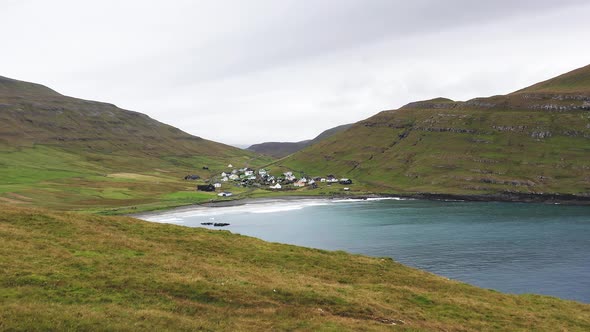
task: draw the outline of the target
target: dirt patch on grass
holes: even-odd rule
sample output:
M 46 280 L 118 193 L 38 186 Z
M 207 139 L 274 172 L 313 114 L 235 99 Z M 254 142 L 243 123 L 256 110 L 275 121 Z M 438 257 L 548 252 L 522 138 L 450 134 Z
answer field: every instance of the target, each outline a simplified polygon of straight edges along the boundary
M 32 198 L 18 194 L 14 193 L 6 193 L 6 195 L 11 196 L 9 197 L 13 198 L 17 200 L 20 200 L 29 202 L 33 200 Z
M 13 204 L 22 204 L 27 203 L 19 200 L 18 200 L 5 197 L 0 197 L 0 202 L 8 203 Z
M 130 179 L 140 181 L 153 182 L 157 182 L 166 181 L 166 179 L 164 179 L 154 176 L 140 174 L 134 173 L 111 173 L 113 174 L 108 174 L 107 177 L 125 179 Z

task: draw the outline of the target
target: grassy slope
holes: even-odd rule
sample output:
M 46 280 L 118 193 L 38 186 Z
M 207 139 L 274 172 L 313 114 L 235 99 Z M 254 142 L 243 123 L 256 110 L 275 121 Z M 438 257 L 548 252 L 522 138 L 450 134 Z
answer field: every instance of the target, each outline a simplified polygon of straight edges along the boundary
M 68 209 L 101 210 L 109 207 L 124 208 L 118 212 L 140 209 L 152 209 L 204 201 L 217 198 L 214 194 L 194 193 L 194 183 L 179 180 L 187 174 L 197 174 L 205 178 L 224 171 L 230 162 L 238 167 L 267 164 L 271 159 L 258 157 L 249 152 L 193 136 L 154 120 L 143 114 L 120 109 L 113 105 L 67 97 L 40 85 L 0 77 L 0 202 Z M 203 171 L 202 166 L 208 166 L 211 171 Z
M 587 74 L 590 69 L 590 66 L 586 66 L 572 71 L 559 76 L 536 84 L 524 89 L 515 92 L 515 94 L 525 92 L 548 92 L 550 93 L 555 92 L 580 93 L 585 94 L 590 93 L 590 75 Z
M 207 201 L 218 198 L 215 193 L 195 192 L 195 184 L 203 182 L 185 181 L 181 179 L 187 174 L 198 174 L 204 178 L 208 178 L 225 170 L 228 162 L 253 166 L 268 163 L 268 159 L 254 157 L 230 151 L 220 156 L 165 157 L 133 156 L 122 154 L 109 154 L 77 152 L 53 146 L 36 145 L 30 148 L 0 150 L 0 201 L 27 206 L 40 206 L 58 209 L 98 211 L 113 213 L 121 213 L 163 208 Z M 208 165 L 211 170 L 202 170 L 202 165 Z
M 590 99 L 590 78 L 590 66 L 510 95 L 476 99 L 464 103 L 441 99 L 410 104 L 398 110 L 382 112 L 356 124 L 350 129 L 277 162 L 275 169 L 305 170 L 309 175 L 323 175 L 331 173 L 355 179 L 377 191 L 403 193 L 423 192 L 457 194 L 492 194 L 504 192 L 531 193 L 564 193 L 582 195 L 590 195 L 590 110 L 581 108 L 584 103 L 579 97 Z M 561 110 L 541 108 L 548 105 L 566 108 Z M 551 137 L 539 137 L 539 133 L 548 133 Z
M 223 231 L 215 231 L 144 222 L 130 218 L 94 216 L 1 206 L 0 214 L 0 330 L 229 330 L 233 331 L 248 330 L 371 331 L 375 330 L 516 331 L 582 331 L 590 329 L 590 306 L 536 295 L 514 296 L 477 288 L 403 266 L 390 260 L 269 243 Z M 391 321 L 402 319 L 403 325 L 391 326 Z

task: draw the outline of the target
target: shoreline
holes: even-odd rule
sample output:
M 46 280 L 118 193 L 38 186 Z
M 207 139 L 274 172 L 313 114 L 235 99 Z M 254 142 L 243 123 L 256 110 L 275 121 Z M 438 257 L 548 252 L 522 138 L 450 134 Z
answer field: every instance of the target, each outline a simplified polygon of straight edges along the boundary
M 253 203 L 260 203 L 278 201 L 323 200 L 345 199 L 358 200 L 365 200 L 377 198 L 393 198 L 435 201 L 462 202 L 489 202 L 518 203 L 526 203 L 568 205 L 590 206 L 590 196 L 586 197 L 568 194 L 533 194 L 505 193 L 485 195 L 470 195 L 427 193 L 403 194 L 390 194 L 386 193 L 376 194 L 350 195 L 337 195 L 323 196 L 319 195 L 315 196 L 309 195 L 291 195 L 267 197 L 247 197 L 228 200 L 204 202 L 158 210 L 148 211 L 132 214 L 126 214 L 128 216 L 141 219 L 142 216 L 151 216 L 176 212 L 182 212 L 201 207 L 231 207 L 240 206 Z
M 364 195 L 362 196 L 357 196 L 341 197 L 343 196 L 329 197 L 299 196 L 287 196 L 267 198 L 246 198 L 237 200 L 212 202 L 181 207 L 170 210 L 160 211 L 156 213 L 145 213 L 133 216 L 144 221 L 158 223 L 168 223 L 182 227 L 202 227 L 206 229 L 213 229 L 256 238 L 266 242 L 272 242 L 314 249 L 333 251 L 341 250 L 350 254 L 358 254 L 371 257 L 381 257 L 370 253 L 355 252 L 350 249 L 327 248 L 318 245 L 293 243 L 288 241 L 281 241 L 274 239 L 269 239 L 262 236 L 239 232 L 231 229 L 204 227 L 197 224 L 186 224 L 183 222 L 149 220 L 150 217 L 163 217 L 169 214 L 173 219 L 178 218 L 190 217 L 190 215 L 182 216 L 183 212 L 190 214 L 194 210 L 198 216 L 204 210 L 206 214 L 208 209 L 218 207 L 222 208 L 229 207 L 238 207 L 239 212 L 239 214 L 246 213 L 251 213 L 249 208 L 243 209 L 239 207 L 251 204 L 267 204 L 280 203 L 299 202 L 307 201 L 313 206 L 315 202 L 336 200 L 346 205 L 355 203 L 362 204 L 366 204 L 360 200 L 364 198 L 370 200 L 366 203 L 372 202 L 371 198 L 393 199 L 400 198 L 403 200 L 419 200 L 414 197 L 401 197 L 398 195 Z M 439 271 L 432 270 L 425 267 L 420 267 L 406 261 L 400 260 L 399 262 L 405 266 L 446 278 L 475 285 L 474 283 L 457 277 L 448 276 Z M 563 300 L 577 301 L 583 303 L 583 300 L 560 297 L 559 298 Z M 445 200 L 451 202 L 468 202 L 457 200 Z M 397 256 L 386 255 L 397 261 Z M 508 291 L 495 289 L 498 291 L 504 293 Z M 523 204 L 520 208 L 529 209 Z M 236 214 L 235 210 L 228 213 L 232 214 Z M 351 203 L 344 202 L 348 199 L 351 200 Z M 231 221 L 222 219 L 223 223 Z M 495 203 L 492 201 L 487 201 L 487 203 Z M 440 201 L 444 200 L 440 197 L 438 197 Z M 217 220 L 217 214 L 213 214 Z M 475 204 L 473 208 L 478 208 Z M 549 296 L 557 296 L 555 295 L 550 295 L 544 294 Z M 543 294 L 539 292 L 534 294 Z M 511 208 L 505 206 L 503 208 Z M 302 205 L 307 205 L 303 202 Z M 254 210 L 257 207 L 253 206 Z M 462 205 L 467 207 L 468 205 Z
M 167 209 L 149 211 L 133 214 L 126 214 L 126 216 L 141 219 L 142 216 L 153 216 L 162 214 L 183 212 L 202 207 L 208 208 L 217 207 L 229 207 L 242 206 L 251 203 L 258 203 L 278 201 L 289 201 L 312 200 L 327 200 L 334 199 L 334 197 L 310 196 L 279 196 L 275 197 L 268 197 L 254 198 L 250 197 L 231 199 L 233 200 L 213 201 L 175 207 Z
M 516 193 L 503 192 L 505 193 L 468 195 L 458 194 L 426 193 L 404 194 L 396 195 L 399 197 L 432 200 L 453 200 L 475 202 L 500 202 L 523 203 L 558 204 L 571 205 L 590 205 L 590 196 L 582 196 L 571 194 L 560 194 L 556 193 L 550 194 L 538 194 Z

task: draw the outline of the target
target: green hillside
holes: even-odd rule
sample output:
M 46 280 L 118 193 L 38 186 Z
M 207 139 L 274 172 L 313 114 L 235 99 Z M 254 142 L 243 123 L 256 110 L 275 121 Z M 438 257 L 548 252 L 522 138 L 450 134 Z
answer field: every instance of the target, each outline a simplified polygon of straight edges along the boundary
M 385 111 L 357 123 L 349 129 L 275 163 L 274 168 L 297 170 L 313 176 L 330 174 L 355 179 L 362 186 L 382 193 L 434 193 L 467 195 L 512 194 L 571 194 L 583 197 L 590 197 L 590 65 L 572 72 L 509 95 L 474 99 L 462 103 L 442 98 L 409 104 L 397 110 Z
M 587 331 L 590 327 L 590 309 L 588 305 L 544 296 L 530 295 L 515 296 L 482 289 L 406 267 L 391 260 L 270 243 L 226 232 L 145 222 L 126 217 L 105 217 L 0 206 L 0 330 L 9 331 L 119 330 L 196 331 L 265 331 L 276 330 L 325 331 L 413 331 L 434 330 L 457 331 Z
M 194 184 L 181 180 L 186 174 L 197 174 L 204 178 L 226 169 L 229 162 L 239 167 L 269 163 L 270 159 L 262 158 L 246 151 L 193 136 L 173 127 L 154 120 L 143 114 L 122 109 L 110 104 L 84 100 L 64 96 L 44 86 L 0 77 L 0 201 L 17 204 L 72 209 L 97 209 L 112 207 L 152 208 L 191 203 L 216 198 L 214 194 L 184 194 L 188 191 L 194 191 Z M 202 170 L 205 165 L 210 170 Z
M 540 92 L 559 93 L 563 92 L 568 93 L 579 93 L 586 94 L 590 93 L 590 77 L 589 73 L 590 69 L 590 65 L 572 71 L 559 76 L 536 84 L 532 86 L 516 92 L 516 93 L 525 92 L 529 93 L 532 92 Z

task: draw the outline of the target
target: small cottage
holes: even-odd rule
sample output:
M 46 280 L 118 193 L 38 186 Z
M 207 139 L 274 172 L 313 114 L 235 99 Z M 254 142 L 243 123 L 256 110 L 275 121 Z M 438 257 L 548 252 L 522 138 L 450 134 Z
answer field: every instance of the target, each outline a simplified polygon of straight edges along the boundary
M 203 191 L 210 192 L 215 191 L 215 187 L 213 185 L 209 184 L 207 185 L 197 185 L 197 190 L 199 191 Z
M 293 185 L 296 187 L 304 187 L 306 186 L 306 182 L 304 182 L 300 180 L 300 181 L 295 182 Z

